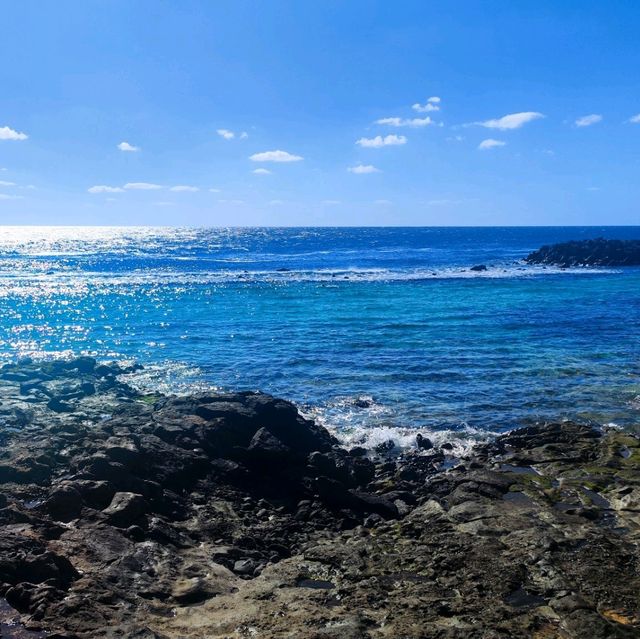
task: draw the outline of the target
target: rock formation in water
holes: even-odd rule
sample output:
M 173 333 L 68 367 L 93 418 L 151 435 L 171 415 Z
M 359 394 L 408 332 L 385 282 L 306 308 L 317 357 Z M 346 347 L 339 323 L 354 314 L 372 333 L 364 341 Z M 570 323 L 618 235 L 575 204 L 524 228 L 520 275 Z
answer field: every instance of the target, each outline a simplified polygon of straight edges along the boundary
M 588 266 L 640 266 L 640 240 L 611 240 L 599 238 L 595 239 L 568 242 L 544 246 L 528 255 L 525 259 L 529 264 L 538 264 L 555 265 L 563 267 Z
M 81 358 L 70 362 L 6 364 L 0 371 L 0 598 L 0 636 L 60 639 L 119 638 L 156 639 L 279 637 L 302 639 L 465 638 L 589 639 L 639 636 L 640 442 L 634 435 L 570 423 L 534 426 L 504 435 L 448 468 L 443 451 L 426 445 L 398 456 L 343 449 L 326 430 L 301 416 L 293 404 L 259 393 L 203 394 L 180 398 L 139 393 L 123 381 L 130 370 Z

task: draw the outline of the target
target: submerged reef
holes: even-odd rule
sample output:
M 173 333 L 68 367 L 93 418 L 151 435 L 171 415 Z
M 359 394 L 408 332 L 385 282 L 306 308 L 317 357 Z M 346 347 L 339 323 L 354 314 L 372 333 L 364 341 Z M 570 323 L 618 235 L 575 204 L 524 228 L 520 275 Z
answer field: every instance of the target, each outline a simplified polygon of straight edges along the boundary
M 544 246 L 528 255 L 524 260 L 531 264 L 555 265 L 564 267 L 587 266 L 613 267 L 618 266 L 640 266 L 640 240 L 613 240 L 598 238 L 594 239 L 567 242 Z
M 466 459 L 446 458 L 447 449 L 422 445 L 400 454 L 343 448 L 328 431 L 302 416 L 293 404 L 262 393 L 246 392 L 175 397 L 140 393 L 124 381 L 132 369 L 83 357 L 71 361 L 7 363 L 0 374 L 0 637 L 61 639 L 118 638 L 155 639 L 278 637 L 302 639 L 465 638 L 591 639 L 640 636 L 640 441 L 631 434 L 568 422 L 533 426 L 511 432 L 475 449 Z

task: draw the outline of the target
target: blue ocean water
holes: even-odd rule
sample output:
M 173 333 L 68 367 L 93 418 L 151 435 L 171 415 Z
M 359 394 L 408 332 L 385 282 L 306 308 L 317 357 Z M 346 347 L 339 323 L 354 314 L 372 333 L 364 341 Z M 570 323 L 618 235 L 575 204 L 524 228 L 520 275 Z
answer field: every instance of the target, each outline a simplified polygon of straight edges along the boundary
M 290 399 L 350 441 L 375 442 L 392 436 L 398 443 L 409 442 L 418 429 L 461 442 L 539 419 L 573 417 L 632 427 L 640 422 L 640 269 L 562 269 L 525 266 L 521 258 L 545 243 L 593 237 L 640 238 L 640 227 L 570 228 L 379 228 L 205 229 L 58 227 L 3 227 L 0 231 L 0 356 L 8 359 L 19 356 L 54 357 L 83 352 L 105 359 L 136 359 L 148 367 L 134 380 L 135 384 L 179 392 L 201 387 L 261 389 Z M 489 266 L 485 273 L 468 270 L 476 263 Z

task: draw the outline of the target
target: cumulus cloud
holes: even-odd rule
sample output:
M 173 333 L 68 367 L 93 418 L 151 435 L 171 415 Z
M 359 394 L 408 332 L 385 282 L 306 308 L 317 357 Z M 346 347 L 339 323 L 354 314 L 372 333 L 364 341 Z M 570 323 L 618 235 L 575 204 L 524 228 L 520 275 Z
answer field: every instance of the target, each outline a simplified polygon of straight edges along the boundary
M 250 160 L 256 162 L 295 162 L 303 160 L 303 157 L 280 150 L 275 150 L 273 151 L 269 151 L 252 154 L 249 158 Z
M 378 199 L 374 201 L 374 204 L 379 205 L 385 206 L 393 204 L 394 203 L 390 200 L 386 199 Z
M 378 135 L 373 138 L 362 138 L 356 141 L 356 144 L 366 148 L 380 148 L 385 146 L 404 145 L 407 141 L 407 137 L 400 135 L 392 135 L 382 136 Z
M 209 192 L 213 193 L 217 193 L 221 192 L 221 189 L 217 188 L 211 188 L 210 187 Z
M 247 139 L 249 136 L 247 132 L 245 131 L 244 131 L 240 133 L 239 138 L 242 139 Z
M 23 199 L 23 196 L 15 195 L 11 195 L 0 193 L 0 200 L 12 200 Z
M 490 138 L 484 140 L 479 144 L 478 149 L 481 150 L 488 150 L 493 148 L 505 146 L 506 142 Z
M 170 188 L 170 191 L 177 192 L 195 192 L 199 191 L 199 188 L 195 186 L 185 185 L 177 185 Z
M 520 128 L 526 123 L 546 117 L 542 113 L 536 112 L 521 112 L 517 113 L 509 114 L 500 118 L 472 123 L 486 128 L 502 130 L 511 130 Z
M 124 189 L 120 187 L 115 186 L 99 185 L 89 187 L 88 192 L 92 194 L 111 193 L 120 193 L 124 191 Z
M 269 170 L 264 168 L 257 168 L 252 171 L 252 173 L 259 175 L 269 175 L 273 172 Z
M 602 121 L 603 117 L 599 114 L 590 114 L 576 119 L 575 124 L 576 127 L 586 127 L 591 126 L 598 123 Z
M 13 186 L 17 185 L 13 182 L 9 181 L 0 180 L 0 186 Z
M 411 118 L 389 117 L 376 120 L 375 124 L 386 125 L 396 127 L 407 127 L 418 128 L 436 124 L 429 115 L 423 118 Z
M 441 98 L 437 96 L 433 96 L 428 98 L 425 104 L 416 103 L 411 106 L 416 111 L 420 113 L 440 111 L 440 106 Z
M 340 200 L 333 200 L 327 199 L 329 200 L 324 200 L 322 201 L 322 205 L 328 206 L 332 206 L 339 205 L 342 203 Z
M 364 165 L 360 164 L 353 167 L 349 167 L 347 170 L 352 173 L 357 174 L 366 174 L 377 173 L 381 171 L 373 165 Z
M 124 185 L 124 189 L 131 190 L 157 190 L 162 188 L 162 186 L 157 184 L 142 182 L 137 182 L 133 183 L 128 183 Z
M 0 127 L 0 140 L 14 140 L 19 141 L 28 139 L 28 135 L 24 133 L 16 131 L 7 126 L 3 126 L 5 127 Z
M 638 114 L 633 116 L 629 119 L 630 124 L 631 123 L 638 124 L 640 123 L 640 114 Z
M 117 145 L 117 148 L 122 151 L 127 152 L 137 152 L 141 150 L 140 147 L 131 144 L 125 141 L 123 141 Z

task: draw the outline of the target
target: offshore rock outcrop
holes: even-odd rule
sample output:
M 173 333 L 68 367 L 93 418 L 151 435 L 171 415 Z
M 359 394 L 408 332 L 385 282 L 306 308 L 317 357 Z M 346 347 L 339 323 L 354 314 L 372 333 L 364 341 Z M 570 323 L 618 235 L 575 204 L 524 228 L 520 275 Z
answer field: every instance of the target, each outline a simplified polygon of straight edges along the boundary
M 640 266 L 640 240 L 613 240 L 598 238 L 589 240 L 573 241 L 544 246 L 528 255 L 524 260 L 531 264 L 538 264 L 555 265 L 563 267 L 588 266 L 612 267 L 617 266 Z
M 585 638 L 639 636 L 640 443 L 633 435 L 569 423 L 531 427 L 504 435 L 447 470 L 442 451 L 427 447 L 394 457 L 372 455 L 361 449 L 343 450 L 326 430 L 301 416 L 293 404 L 256 392 L 168 397 L 141 394 L 122 381 L 128 370 L 82 358 L 68 362 L 20 363 L 0 370 L 0 637 L 82 639 L 98 637 L 157 639 L 269 637 L 322 638 Z

